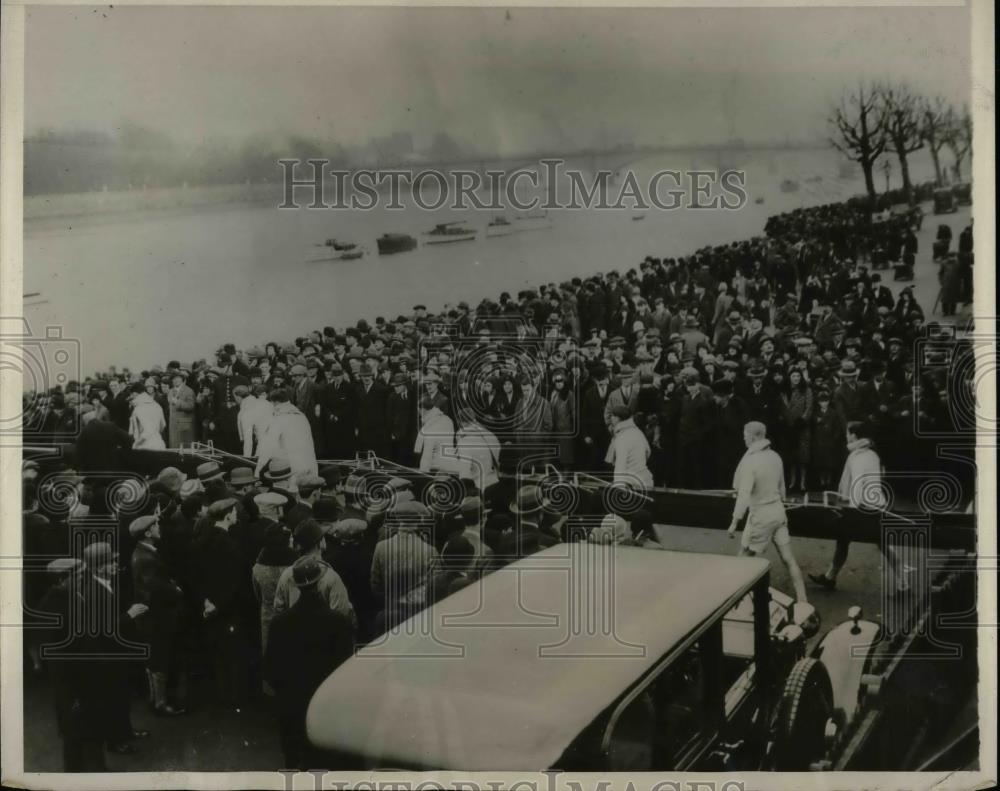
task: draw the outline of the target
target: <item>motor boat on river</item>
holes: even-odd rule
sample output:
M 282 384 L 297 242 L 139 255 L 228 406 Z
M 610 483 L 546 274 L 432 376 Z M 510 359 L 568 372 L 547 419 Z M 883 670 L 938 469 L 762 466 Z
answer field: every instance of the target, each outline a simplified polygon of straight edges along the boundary
M 548 214 L 547 210 L 535 210 L 527 213 L 515 216 L 515 224 L 517 232 L 533 230 L 543 230 L 552 228 L 553 226 Z
M 431 230 L 425 233 L 425 245 L 450 243 L 475 240 L 478 230 L 466 226 L 462 220 L 444 223 L 439 223 Z
M 516 232 L 516 227 L 504 215 L 499 215 L 494 217 L 492 221 L 488 223 L 486 230 L 486 238 L 492 238 L 509 235 Z
M 407 234 L 397 233 L 385 233 L 376 240 L 379 254 L 384 255 L 399 253 L 409 251 L 415 249 L 418 244 L 417 240 L 413 237 Z

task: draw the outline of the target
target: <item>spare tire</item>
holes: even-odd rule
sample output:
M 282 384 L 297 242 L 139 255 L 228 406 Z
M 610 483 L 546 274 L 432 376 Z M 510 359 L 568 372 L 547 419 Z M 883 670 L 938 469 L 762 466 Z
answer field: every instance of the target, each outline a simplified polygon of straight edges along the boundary
M 777 707 L 773 730 L 772 769 L 779 771 L 809 771 L 810 765 L 823 759 L 826 753 L 826 726 L 834 712 L 832 685 L 827 670 L 820 660 L 806 657 L 795 664 L 786 681 L 782 695 Z

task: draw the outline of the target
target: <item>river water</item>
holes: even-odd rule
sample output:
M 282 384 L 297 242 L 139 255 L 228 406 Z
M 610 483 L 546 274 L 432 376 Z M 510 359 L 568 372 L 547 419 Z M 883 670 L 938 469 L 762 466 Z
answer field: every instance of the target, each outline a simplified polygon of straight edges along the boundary
M 683 256 L 706 244 L 720 244 L 760 234 L 768 215 L 793 208 L 840 200 L 862 191 L 860 178 L 840 178 L 836 153 L 820 151 L 749 152 L 725 165 L 745 170 L 749 200 L 742 210 L 647 210 L 642 221 L 632 219 L 638 212 L 594 209 L 550 212 L 553 228 L 487 239 L 482 232 L 492 212 L 423 211 L 415 207 L 392 211 L 279 210 L 272 206 L 240 205 L 25 222 L 24 292 L 41 292 L 42 303 L 26 307 L 26 315 L 36 336 L 48 326 L 61 326 L 64 336 L 79 339 L 83 375 L 115 365 L 142 368 L 176 359 L 185 363 L 211 355 L 220 344 L 230 341 L 242 348 L 272 340 L 286 341 L 324 325 L 343 327 L 361 318 L 394 317 L 421 302 L 433 310 L 464 299 L 472 304 L 505 291 L 635 266 L 646 256 Z M 384 232 L 407 232 L 418 237 L 435 223 L 460 218 L 481 229 L 476 241 L 426 247 L 396 255 L 378 256 L 374 239 Z M 372 253 L 354 261 L 311 261 L 327 254 L 320 245 L 330 235 L 366 246 Z M 713 159 L 659 157 L 631 166 L 641 184 L 658 168 L 706 167 Z M 781 192 L 782 179 L 799 180 L 798 192 Z M 917 162 L 913 180 L 927 178 L 926 166 Z

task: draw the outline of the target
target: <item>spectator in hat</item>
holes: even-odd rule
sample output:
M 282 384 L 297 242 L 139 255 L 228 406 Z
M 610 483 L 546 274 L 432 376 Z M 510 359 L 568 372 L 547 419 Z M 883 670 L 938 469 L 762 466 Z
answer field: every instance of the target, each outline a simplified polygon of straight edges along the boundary
M 711 439 L 714 434 L 715 412 L 712 390 L 700 381 L 700 375 L 696 369 L 689 367 L 682 370 L 681 377 L 684 390 L 681 396 L 677 439 L 680 463 L 681 485 L 686 488 L 707 488 L 714 476 L 712 469 L 714 458 L 711 452 Z
M 433 563 L 438 556 L 437 550 L 423 537 L 431 526 L 430 512 L 422 504 L 414 502 L 397 505 L 387 514 L 386 523 L 388 537 L 378 542 L 373 554 L 370 578 L 372 591 L 376 604 L 382 612 L 375 630 L 377 634 L 380 628 L 389 628 L 408 612 L 405 597 L 413 590 L 423 583 Z
M 356 389 L 358 407 L 356 436 L 358 449 L 363 452 L 373 452 L 376 456 L 385 457 L 389 444 L 388 421 L 388 403 L 389 389 L 375 378 L 376 371 L 369 365 L 363 365 L 359 372 L 359 383 Z
M 324 528 L 312 517 L 300 521 L 293 531 L 293 543 L 299 552 L 300 556 L 314 558 L 321 567 L 321 575 L 317 582 L 318 590 L 329 609 L 338 613 L 348 619 L 351 623 L 355 623 L 355 613 L 346 588 L 341 578 L 323 559 L 323 553 L 326 548 Z M 274 612 L 280 613 L 292 607 L 298 599 L 299 593 L 292 576 L 292 570 L 288 567 L 279 577 L 274 599 Z
M 729 488 L 737 466 L 745 450 L 745 446 L 742 440 L 742 427 L 749 421 L 749 409 L 741 397 L 735 394 L 732 380 L 720 379 L 712 384 L 713 397 L 716 407 L 711 444 L 716 462 L 716 474 L 714 486 L 718 488 Z
M 787 392 L 783 394 L 786 448 L 784 460 L 787 466 L 789 490 L 807 490 L 807 472 L 811 457 L 811 448 L 813 397 L 812 389 L 800 369 L 794 368 L 789 372 Z
M 390 444 L 390 459 L 405 466 L 412 466 L 413 450 L 418 429 L 417 410 L 415 391 L 408 376 L 402 373 L 393 374 L 389 382 L 392 391 L 387 400 L 387 415 Z
M 168 442 L 170 448 L 179 448 L 183 446 L 190 446 L 196 439 L 196 402 L 194 390 L 187 385 L 185 375 L 179 370 L 175 370 L 170 377 L 170 388 L 167 393 L 167 399 L 169 415 Z
M 840 464 L 842 441 L 845 427 L 839 415 L 833 406 L 830 392 L 822 387 L 816 394 L 816 404 L 811 420 L 811 435 L 812 471 L 813 479 L 824 492 L 830 490 L 833 485 L 833 477 Z
M 605 423 L 610 426 L 611 422 L 611 413 L 614 408 L 620 406 L 625 407 L 631 417 L 635 412 L 639 389 L 634 369 L 630 366 L 624 364 L 620 371 L 618 387 L 612 390 L 605 404 L 604 415 Z
M 519 376 L 520 398 L 515 418 L 514 433 L 522 470 L 526 471 L 545 462 L 535 457 L 544 456 L 544 448 L 549 446 L 553 424 L 552 409 L 550 403 L 536 392 L 536 383 L 528 373 Z
M 183 696 L 185 671 L 180 662 L 179 642 L 183 627 L 182 620 L 185 616 L 183 592 L 158 551 L 161 538 L 159 517 L 155 515 L 139 516 L 131 522 L 129 531 L 136 544 L 131 556 L 131 570 L 136 601 L 146 605 L 150 609 L 139 621 L 139 634 L 149 646 L 149 658 L 147 662 L 147 676 L 152 693 L 154 713 L 161 716 L 173 716 L 186 713 L 183 703 L 171 704 L 168 698 L 168 684 L 173 680 L 179 687 Z
M 444 545 L 439 563 L 435 565 L 435 570 L 430 574 L 427 583 L 426 605 L 430 606 L 474 582 L 478 577 L 475 571 L 477 558 L 474 546 L 463 534 L 457 533 L 449 538 Z
M 863 399 L 864 393 L 858 384 L 859 372 L 857 364 L 852 360 L 844 360 L 839 369 L 839 383 L 832 395 L 834 407 L 844 425 L 851 421 L 863 417 L 864 411 Z
M 194 583 L 199 596 L 200 611 L 195 615 L 201 617 L 208 649 L 211 657 L 219 701 L 237 707 L 241 706 L 249 691 L 247 660 L 250 644 L 246 621 L 247 612 L 252 609 L 252 591 L 240 545 L 230 530 L 238 522 L 237 499 L 227 497 L 211 503 L 207 511 L 208 523 L 196 542 L 194 549 L 196 564 Z
M 238 385 L 249 387 L 250 381 L 245 375 L 234 368 L 240 368 L 241 364 L 235 359 L 233 354 L 224 351 L 218 355 L 218 366 L 215 379 L 211 386 L 215 444 L 225 451 L 236 454 L 240 453 L 242 446 L 239 437 L 238 421 L 239 407 L 233 391 Z
M 262 650 L 266 653 L 270 626 L 275 614 L 274 603 L 279 580 L 283 572 L 294 563 L 299 555 L 292 546 L 292 534 L 288 527 L 280 521 L 285 498 L 273 493 L 262 493 L 255 498 L 265 525 L 263 542 L 252 569 L 253 590 L 260 609 L 260 629 Z
M 573 469 L 575 462 L 575 437 L 577 429 L 576 420 L 577 405 L 575 396 L 567 382 L 567 372 L 563 369 L 558 369 L 552 375 L 552 391 L 549 400 L 553 424 L 552 428 L 555 433 L 559 448 L 559 462 L 563 469 Z
M 327 456 L 338 459 L 353 458 L 356 440 L 358 401 L 356 389 L 349 381 L 341 364 L 335 361 L 330 365 L 328 383 L 323 387 L 318 395 L 318 402 L 320 406 L 320 421 L 323 427 L 324 449 Z
M 293 474 L 303 472 L 318 473 L 318 467 L 310 424 L 301 411 L 290 403 L 288 392 L 283 389 L 276 389 L 270 393 L 269 398 L 273 408 L 273 414 L 260 442 L 255 473 L 259 476 L 264 467 L 271 461 L 278 458 L 287 460 Z
M 285 767 L 304 770 L 315 765 L 305 728 L 306 710 L 315 691 L 338 666 L 351 657 L 354 646 L 352 620 L 340 611 L 330 609 L 322 585 L 329 567 L 316 557 L 309 555 L 300 558 L 286 571 L 296 591 L 295 601 L 290 608 L 277 614 L 272 622 L 264 658 L 265 678 L 276 692 L 278 719 Z

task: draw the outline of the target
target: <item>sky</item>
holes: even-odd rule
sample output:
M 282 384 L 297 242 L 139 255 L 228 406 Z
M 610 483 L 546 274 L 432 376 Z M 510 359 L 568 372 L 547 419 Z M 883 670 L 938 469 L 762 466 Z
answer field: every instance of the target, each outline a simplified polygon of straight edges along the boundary
M 902 81 L 921 93 L 941 96 L 958 107 L 970 100 L 969 12 L 966 7 L 848 9 L 617 9 L 161 7 L 28 7 L 25 59 L 26 134 L 45 128 L 113 131 L 125 122 L 150 126 L 191 144 L 217 137 L 302 135 L 354 145 L 396 131 L 410 131 L 420 144 L 442 130 L 483 150 L 507 153 L 599 144 L 792 139 L 822 139 L 831 104 L 860 79 Z

